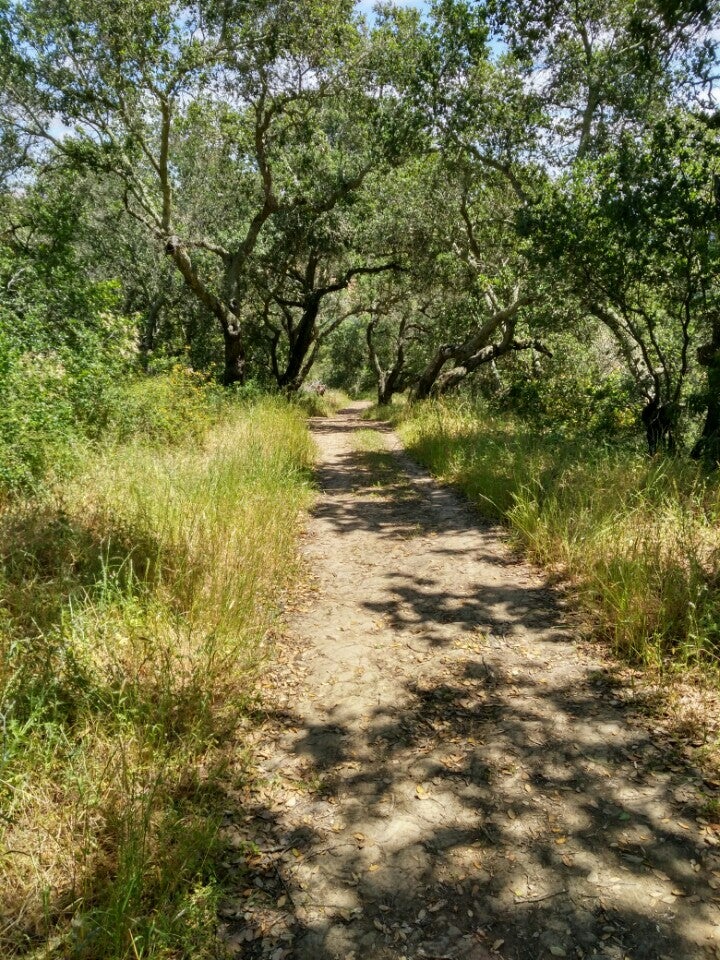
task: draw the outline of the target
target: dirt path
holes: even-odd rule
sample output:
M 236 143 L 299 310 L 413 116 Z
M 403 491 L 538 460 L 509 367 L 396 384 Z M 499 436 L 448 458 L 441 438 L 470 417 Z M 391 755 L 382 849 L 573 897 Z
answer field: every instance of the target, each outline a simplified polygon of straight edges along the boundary
M 264 823 L 236 896 L 225 905 L 225 935 L 238 956 L 306 960 L 378 960 L 591 957 L 644 960 L 720 957 L 720 837 L 697 804 L 698 775 L 678 764 L 635 716 L 630 692 L 611 688 L 600 666 L 573 645 L 556 603 L 529 568 L 514 561 L 497 532 L 482 524 L 459 496 L 438 486 L 401 454 L 396 438 L 382 425 L 362 422 L 356 404 L 335 418 L 312 424 L 320 455 L 319 479 L 322 495 L 310 523 L 306 552 L 318 579 L 318 594 L 290 624 L 298 640 L 296 660 L 279 670 L 276 703 L 258 737 L 264 785 L 245 798 L 248 828 L 229 819 L 228 834 L 241 849 L 254 822 Z M 370 426 L 381 431 L 394 458 L 357 453 L 357 437 Z

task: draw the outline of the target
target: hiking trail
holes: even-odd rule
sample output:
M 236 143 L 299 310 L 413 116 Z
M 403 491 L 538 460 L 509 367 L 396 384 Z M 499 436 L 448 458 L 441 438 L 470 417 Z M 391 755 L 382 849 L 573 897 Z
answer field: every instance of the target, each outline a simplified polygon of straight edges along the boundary
M 547 957 L 679 960 L 720 957 L 720 839 L 698 805 L 699 774 L 673 757 L 642 716 L 631 690 L 613 687 L 601 659 L 574 641 L 557 596 L 506 547 L 502 529 L 485 521 L 454 491 L 439 486 L 405 454 L 388 425 L 361 420 L 362 403 L 330 418 L 311 421 L 318 452 L 319 499 L 309 521 L 304 551 L 318 584 L 311 600 L 287 621 L 293 642 L 272 670 L 277 685 L 268 695 L 263 723 L 253 734 L 260 781 L 242 801 L 244 820 L 229 816 L 225 834 L 241 849 L 250 835 L 258 846 L 223 913 L 223 936 L 236 956 L 277 960 L 543 960 Z M 370 455 L 357 450 L 358 432 L 378 430 L 389 452 Z

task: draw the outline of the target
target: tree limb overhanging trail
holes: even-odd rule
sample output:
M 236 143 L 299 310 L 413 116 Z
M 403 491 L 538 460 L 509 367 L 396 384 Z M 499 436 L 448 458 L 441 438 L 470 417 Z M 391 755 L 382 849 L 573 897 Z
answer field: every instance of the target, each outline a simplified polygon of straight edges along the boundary
M 312 424 L 319 451 L 319 500 L 309 524 L 305 555 L 317 579 L 317 594 L 288 624 L 294 638 L 276 666 L 266 701 L 267 720 L 256 733 L 260 777 L 241 799 L 244 817 L 227 821 L 227 836 L 242 853 L 236 891 L 222 910 L 224 939 L 237 956 L 306 960 L 394 960 L 435 957 L 470 960 L 572 957 L 693 960 L 716 956 L 720 926 L 720 836 L 699 805 L 699 774 L 683 764 L 641 717 L 634 693 L 610 687 L 601 663 L 574 642 L 557 600 L 530 569 L 511 556 L 499 529 L 483 522 L 458 495 L 437 485 L 402 453 L 397 439 L 386 426 L 361 421 L 356 403 L 342 414 Z M 372 426 L 385 437 L 387 453 L 358 453 L 357 432 Z

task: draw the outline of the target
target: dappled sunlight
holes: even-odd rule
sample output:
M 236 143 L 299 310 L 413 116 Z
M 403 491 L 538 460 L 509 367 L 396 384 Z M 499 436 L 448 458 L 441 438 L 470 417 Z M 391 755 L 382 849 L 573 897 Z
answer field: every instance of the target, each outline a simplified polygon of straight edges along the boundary
M 635 960 L 702 957 L 715 943 L 720 911 L 711 871 L 720 869 L 716 834 L 703 826 L 702 778 L 641 720 L 642 697 L 618 692 L 599 664 L 576 647 L 555 597 L 526 567 L 509 560 L 496 528 L 476 522 L 464 503 L 447 490 L 436 491 L 418 471 L 390 479 L 380 499 L 370 496 L 366 464 L 352 439 L 353 410 L 337 423 L 322 425 L 320 481 L 325 492 L 314 513 L 308 552 L 321 580 L 319 600 L 294 623 L 303 641 L 291 658 L 297 677 L 278 711 L 271 707 L 255 739 L 265 759 L 259 761 L 260 784 L 241 799 L 251 814 L 245 838 L 254 837 L 267 883 L 234 895 L 245 919 L 239 927 L 228 916 L 224 936 L 251 957 L 273 955 L 321 960 L 416 957 L 483 958 L 602 957 Z M 411 489 L 401 500 L 393 495 L 399 483 Z M 278 928 L 274 934 L 264 911 L 274 912 Z M 246 936 L 256 920 L 256 938 Z

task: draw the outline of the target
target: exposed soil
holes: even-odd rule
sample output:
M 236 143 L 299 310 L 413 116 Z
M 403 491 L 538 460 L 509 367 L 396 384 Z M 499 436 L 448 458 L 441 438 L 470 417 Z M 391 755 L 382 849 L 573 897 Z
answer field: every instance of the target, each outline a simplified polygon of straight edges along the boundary
M 483 523 L 469 505 L 406 458 L 388 427 L 360 420 L 361 405 L 355 404 L 333 419 L 315 421 L 321 495 L 309 524 L 305 552 L 316 578 L 316 590 L 305 609 L 289 617 L 290 651 L 277 664 L 261 727 L 255 733 L 259 782 L 242 798 L 246 819 L 228 816 L 227 835 L 244 870 L 223 912 L 223 936 L 236 956 L 307 960 L 380 960 L 584 957 L 649 960 L 720 957 L 720 831 L 717 809 L 701 805 L 701 774 L 680 761 L 644 718 L 632 690 L 612 686 L 601 661 L 575 642 L 557 597 L 507 549 L 500 529 Z M 354 434 L 369 427 L 382 431 L 392 458 L 358 452 Z

